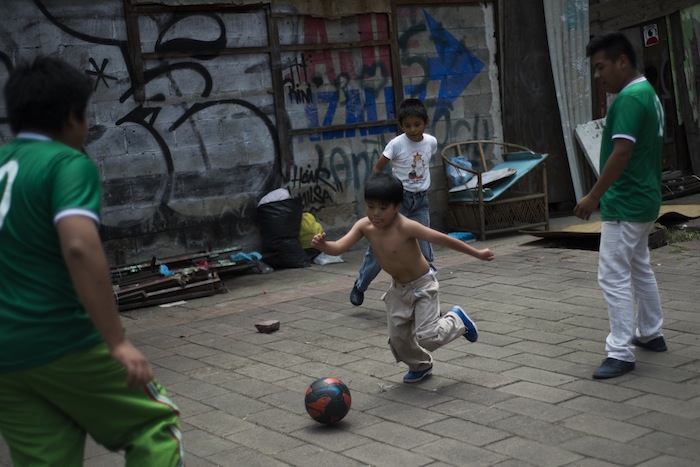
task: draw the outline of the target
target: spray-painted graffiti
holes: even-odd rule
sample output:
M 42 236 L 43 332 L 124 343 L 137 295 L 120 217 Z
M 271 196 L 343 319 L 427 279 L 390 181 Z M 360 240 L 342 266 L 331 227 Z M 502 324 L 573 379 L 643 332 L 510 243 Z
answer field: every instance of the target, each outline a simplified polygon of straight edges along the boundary
M 325 205 L 328 202 L 332 202 L 334 198 L 333 194 L 343 191 L 343 187 L 342 182 L 332 175 L 330 169 L 323 167 L 323 155 L 320 151 L 314 168 L 310 163 L 305 167 L 299 167 L 295 166 L 292 170 L 292 175 L 289 184 L 297 197 L 301 198 L 303 206 Z
M 341 124 L 350 124 L 393 119 L 394 97 L 390 79 L 391 72 L 389 46 L 368 46 L 351 50 L 331 50 L 308 51 L 298 54 L 288 54 L 284 59 L 285 66 L 284 85 L 289 110 L 293 112 L 296 105 L 304 106 L 306 121 L 303 128 L 321 128 Z M 383 40 L 388 38 L 386 15 L 366 15 L 357 16 L 359 39 L 365 41 L 375 38 Z M 303 24 L 305 44 L 329 44 L 328 21 L 321 18 L 304 18 Z M 356 131 L 352 129 L 343 131 L 330 131 L 308 137 L 313 141 L 356 137 Z M 359 136 L 395 132 L 393 124 L 359 130 Z
M 384 46 L 361 47 L 353 51 L 327 49 L 286 56 L 285 88 L 288 106 L 304 105 L 307 128 L 321 128 L 339 124 L 350 124 L 394 118 L 394 91 L 391 79 L 391 65 L 389 48 Z M 407 72 L 402 71 L 402 76 L 419 78 L 418 82 L 404 85 L 404 94 L 426 100 L 429 82 L 439 82 L 438 96 L 426 102 L 434 111 L 432 120 L 436 123 L 442 120 L 449 123 L 452 105 L 485 66 L 465 45 L 454 37 L 447 29 L 424 10 L 425 23 L 418 23 L 407 29 L 400 38 L 399 45 L 402 56 L 402 64 Z M 359 40 L 386 39 L 389 33 L 385 21 L 376 20 L 376 15 L 358 15 Z M 329 43 L 328 23 L 321 18 L 305 18 L 304 23 L 305 44 Z M 426 23 L 437 57 L 419 58 L 411 54 L 412 37 L 426 33 Z M 311 136 L 311 140 L 355 137 L 354 129 Z M 360 131 L 360 136 L 394 132 L 392 125 Z M 449 130 L 445 137 L 449 139 L 452 134 Z M 338 122 L 338 115 L 345 119 Z
M 348 152 L 344 146 L 335 146 L 328 148 L 317 143 L 314 148 L 315 156 L 314 162 L 302 167 L 294 167 L 292 171 L 292 177 L 290 181 L 290 187 L 296 195 L 301 198 L 303 207 L 308 210 L 313 210 L 325 205 L 335 204 L 339 196 L 346 193 L 350 184 L 345 184 L 345 180 L 351 181 L 351 186 L 355 193 L 361 192 L 364 181 L 371 175 L 372 169 L 380 157 L 388 141 L 388 135 L 379 135 L 365 138 L 361 142 L 365 150 L 356 152 Z
M 453 103 L 476 77 L 485 64 L 478 58 L 434 19 L 426 13 L 425 15 L 438 53 L 437 57 L 428 59 L 428 75 L 431 80 L 441 80 L 440 88 L 435 107 L 434 121 L 438 121 L 443 118 L 449 122 L 449 110 Z
M 142 82 L 147 93 L 145 103 L 136 103 L 132 99 L 136 91 L 134 69 L 126 40 L 93 36 L 75 30 L 57 18 L 41 0 L 35 0 L 36 7 L 53 24 L 64 32 L 89 43 L 118 47 L 131 84 L 119 98 L 123 115 L 114 122 L 118 126 L 132 124 L 143 128 L 155 144 L 163 162 L 154 161 L 153 168 L 147 168 L 148 177 L 131 173 L 128 181 L 111 174 L 107 174 L 105 202 L 108 215 L 110 208 L 134 202 L 134 194 L 152 205 L 150 209 L 143 207 L 130 219 L 120 214 L 118 224 L 110 224 L 107 216 L 105 226 L 108 238 L 143 234 L 158 228 L 167 230 L 204 222 L 209 218 L 221 217 L 237 225 L 250 224 L 236 218 L 239 211 L 250 219 L 255 204 L 253 199 L 242 200 L 238 207 L 208 216 L 200 213 L 193 214 L 182 208 L 182 199 L 187 197 L 186 189 L 193 189 L 192 179 L 184 189 L 186 175 L 178 172 L 178 160 L 174 157 L 170 142 L 164 134 L 175 132 L 186 122 L 192 128 L 188 133 L 193 140 L 188 143 L 196 149 L 196 154 L 201 160 L 200 180 L 195 191 L 207 186 L 205 196 L 216 197 L 236 194 L 226 189 L 217 191 L 216 187 L 233 186 L 251 199 L 282 182 L 276 129 L 267 113 L 251 102 L 241 99 L 209 99 L 214 85 L 212 73 L 201 61 L 215 59 L 226 46 L 227 31 L 224 22 L 215 14 L 168 15 L 159 28 L 153 51 L 159 54 L 174 53 L 184 57 L 176 62 L 159 61 L 155 66 L 144 70 Z M 210 142 L 204 141 L 202 132 L 197 130 L 197 116 L 214 107 L 226 107 L 221 112 L 239 113 L 238 107 L 245 109 L 250 115 L 251 120 L 257 119 L 267 131 L 267 139 L 272 142 L 272 151 L 261 167 L 229 162 L 224 167 L 211 161 Z M 177 35 L 181 32 L 175 29 L 186 19 L 199 16 L 209 21 L 209 27 L 218 33 L 214 39 L 206 41 Z M 109 59 L 104 58 L 99 66 L 94 58 L 89 57 L 92 68 L 85 72 L 95 77 L 95 90 L 101 84 L 108 88 L 117 78 L 108 72 Z M 172 113 L 174 107 L 168 103 L 174 90 L 175 95 L 184 95 L 188 92 L 193 97 L 179 105 L 180 115 Z M 87 149 L 97 146 L 105 129 L 92 127 Z M 178 78 L 187 75 L 188 86 L 199 83 L 199 89 L 194 92 L 184 90 Z M 134 180 L 139 180 L 138 187 L 125 191 L 120 185 L 134 185 Z M 160 120 L 167 110 L 168 115 L 165 121 Z M 133 161 L 137 164 L 146 165 L 144 161 Z M 139 152 L 144 148 L 129 148 Z M 199 80 L 193 80 L 192 75 L 198 76 Z M 254 178 L 247 173 L 256 173 Z
M 95 79 L 96 116 L 85 147 L 101 168 L 105 189 L 105 226 L 107 238 L 131 237 L 208 225 L 229 225 L 233 239 L 253 234 L 256 202 L 264 193 L 287 185 L 309 210 L 353 201 L 396 128 L 393 124 L 361 126 L 367 122 L 393 121 L 396 102 L 390 48 L 397 46 L 403 79 L 403 95 L 424 99 L 432 119 L 430 130 L 443 143 L 455 138 L 489 137 L 489 120 L 476 113 L 465 119 L 464 104 L 457 102 L 485 65 L 461 38 L 435 18 L 449 18 L 449 7 L 424 10 L 411 7 L 400 8 L 399 44 L 390 45 L 389 15 L 367 14 L 341 20 L 301 17 L 291 20 L 299 30 L 282 37 L 300 37 L 299 43 L 324 45 L 336 42 L 383 42 L 352 49 L 325 48 L 282 54 L 283 94 L 271 94 L 273 67 L 267 54 L 236 55 L 231 48 L 248 40 L 252 46 L 265 46 L 268 38 L 265 26 L 269 12 L 263 6 L 244 21 L 230 20 L 238 13 L 213 11 L 148 14 L 139 20 L 141 52 L 150 54 L 139 71 L 126 37 L 101 36 L 94 31 L 127 31 L 126 24 L 105 28 L 85 26 L 90 23 L 59 15 L 58 8 L 43 0 L 33 0 L 33 5 L 12 0 L 31 10 L 24 16 L 42 18 L 44 31 L 53 26 L 57 51 L 63 41 L 79 44 L 85 71 Z M 282 100 L 291 128 L 319 128 L 315 135 L 294 138 L 291 160 L 281 161 L 277 125 L 288 125 L 275 119 L 275 97 Z M 5 40 L 0 60 L 9 71 L 18 46 Z M 114 10 L 105 21 L 124 22 L 122 7 L 106 3 L 98 8 Z M 356 124 L 356 128 L 322 131 L 336 125 Z
M 95 60 L 91 57 L 89 60 L 90 64 L 94 67 L 94 70 L 86 70 L 85 73 L 95 77 L 95 84 L 94 89 L 96 90 L 101 81 L 105 86 L 109 88 L 108 80 L 117 81 L 117 78 L 106 73 L 105 70 L 109 61 L 108 59 L 104 58 L 99 68 Z

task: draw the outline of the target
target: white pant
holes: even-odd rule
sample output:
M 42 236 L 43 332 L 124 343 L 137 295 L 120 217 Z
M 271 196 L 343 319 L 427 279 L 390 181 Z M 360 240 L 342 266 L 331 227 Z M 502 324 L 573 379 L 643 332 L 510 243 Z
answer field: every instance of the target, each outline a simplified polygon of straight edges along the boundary
M 651 268 L 648 244 L 648 238 L 653 222 L 644 223 L 620 221 L 607 221 L 602 223 L 599 257 L 598 281 L 607 303 L 610 327 L 610 332 L 606 340 L 606 350 L 608 357 L 629 362 L 636 361 L 630 341 L 634 335 L 636 326 L 636 334 L 644 342 L 662 336 L 662 326 L 663 318 L 656 278 Z M 637 314 L 635 318 L 634 301 L 637 305 Z

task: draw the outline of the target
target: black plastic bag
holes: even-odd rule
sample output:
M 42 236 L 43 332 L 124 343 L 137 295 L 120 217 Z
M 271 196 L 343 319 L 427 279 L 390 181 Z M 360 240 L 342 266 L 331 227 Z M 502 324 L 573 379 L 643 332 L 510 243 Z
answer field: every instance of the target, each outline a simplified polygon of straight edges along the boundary
M 310 266 L 311 262 L 307 254 L 302 247 L 299 237 L 302 214 L 302 207 L 300 199 L 285 199 L 285 200 L 269 202 L 258 206 L 257 213 L 262 242 L 263 253 L 278 253 L 275 255 L 266 257 L 265 262 L 274 269 L 289 268 L 300 268 Z

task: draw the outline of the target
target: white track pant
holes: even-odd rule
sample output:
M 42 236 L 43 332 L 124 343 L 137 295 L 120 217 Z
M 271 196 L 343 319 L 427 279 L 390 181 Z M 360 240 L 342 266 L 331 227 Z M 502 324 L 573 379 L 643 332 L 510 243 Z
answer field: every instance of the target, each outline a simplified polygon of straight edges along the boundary
M 643 223 L 619 221 L 607 221 L 602 223 L 599 257 L 598 281 L 607 303 L 610 327 L 610 332 L 606 340 L 606 350 L 608 357 L 630 362 L 636 361 L 630 341 L 635 332 L 644 342 L 661 336 L 663 319 L 657 283 L 650 264 L 650 256 L 648 246 L 648 238 L 653 222 Z M 636 317 L 634 306 L 635 301 L 638 307 Z

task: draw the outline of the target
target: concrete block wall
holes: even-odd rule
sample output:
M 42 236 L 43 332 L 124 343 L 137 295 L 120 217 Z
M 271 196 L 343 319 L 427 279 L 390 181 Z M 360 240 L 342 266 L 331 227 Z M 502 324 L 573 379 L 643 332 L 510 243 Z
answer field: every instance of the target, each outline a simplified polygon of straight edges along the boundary
M 89 110 L 91 125 L 85 152 L 98 164 L 104 186 L 103 233 L 111 262 L 120 264 L 211 248 L 241 247 L 245 250 L 260 249 L 260 234 L 255 219 L 257 200 L 274 188 L 287 187 L 332 235 L 341 234 L 364 212 L 362 189 L 374 163 L 395 131 L 388 127 L 299 136 L 292 138 L 291 161 L 281 161 L 277 123 L 274 100 L 282 101 L 291 127 L 299 129 L 393 118 L 391 65 L 388 46 L 354 50 L 329 49 L 302 57 L 301 52 L 284 52 L 282 66 L 286 87 L 283 95 L 273 93 L 271 63 L 267 54 L 222 54 L 223 48 L 267 45 L 265 11 L 246 13 L 219 12 L 145 15 L 138 17 L 141 52 L 181 51 L 177 58 L 144 59 L 145 103 L 134 99 L 135 79 L 128 52 L 123 2 L 70 0 L 50 1 L 5 0 L 4 7 L 13 14 L 0 17 L 0 84 L 4 84 L 10 68 L 19 60 L 44 54 L 60 56 L 95 77 L 95 91 Z M 429 131 L 442 145 L 458 140 L 501 137 L 500 108 L 495 60 L 494 11 L 488 3 L 429 7 L 400 7 L 397 11 L 401 71 L 405 95 L 425 99 L 432 121 Z M 386 38 L 386 16 L 361 15 L 337 20 L 291 16 L 277 20 L 282 44 L 333 43 Z M 431 213 L 434 227 L 444 229 L 446 223 L 444 211 L 445 190 L 439 154 L 432 161 Z M 0 143 L 11 139 L 3 101 L 0 105 Z M 295 75 L 285 65 L 304 62 Z

